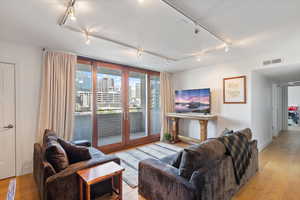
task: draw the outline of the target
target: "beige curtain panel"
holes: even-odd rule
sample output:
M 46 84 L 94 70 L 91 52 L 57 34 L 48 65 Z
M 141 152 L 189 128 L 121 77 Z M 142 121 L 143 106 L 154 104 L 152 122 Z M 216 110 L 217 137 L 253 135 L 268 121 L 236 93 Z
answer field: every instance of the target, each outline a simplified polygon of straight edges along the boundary
M 172 84 L 172 74 L 165 72 L 161 72 L 160 75 L 160 91 L 161 111 L 161 140 L 165 139 L 163 137 L 164 133 L 169 133 L 169 129 L 168 120 L 166 116 L 167 113 L 174 112 L 174 92 Z
M 75 97 L 74 93 L 75 89 L 75 69 L 77 61 L 76 55 L 58 52 L 45 52 L 44 57 L 42 83 L 40 104 L 39 119 L 37 141 L 41 142 L 43 134 L 45 129 L 51 129 L 57 132 L 58 136 L 67 140 L 71 140 L 73 133 L 74 109 Z

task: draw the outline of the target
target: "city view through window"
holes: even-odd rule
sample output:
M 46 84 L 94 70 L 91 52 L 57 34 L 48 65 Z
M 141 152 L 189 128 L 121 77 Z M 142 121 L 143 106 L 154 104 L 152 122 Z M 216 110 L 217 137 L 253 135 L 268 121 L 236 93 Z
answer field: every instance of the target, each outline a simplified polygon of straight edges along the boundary
M 121 75 L 97 74 L 97 113 L 113 113 L 118 111 L 122 107 L 121 96 Z M 92 91 L 91 90 L 91 72 L 83 71 L 77 71 L 76 74 L 76 112 L 82 112 L 91 111 L 91 106 L 92 101 L 91 96 Z M 138 78 L 130 78 L 129 83 L 129 105 L 130 109 L 134 109 L 137 111 L 141 108 L 142 104 L 141 93 L 142 93 L 141 89 L 145 90 L 145 84 L 142 88 L 142 81 Z M 154 95 L 152 101 L 152 106 L 157 107 L 159 103 L 159 95 Z

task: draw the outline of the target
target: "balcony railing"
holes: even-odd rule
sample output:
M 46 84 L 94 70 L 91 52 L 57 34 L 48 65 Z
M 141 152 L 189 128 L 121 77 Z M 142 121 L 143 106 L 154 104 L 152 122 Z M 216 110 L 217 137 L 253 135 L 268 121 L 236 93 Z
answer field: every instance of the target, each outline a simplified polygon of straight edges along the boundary
M 97 115 L 98 136 L 99 138 L 98 145 L 113 144 L 111 143 L 121 142 L 122 138 L 122 113 L 107 112 L 107 113 L 101 111 L 101 113 Z M 92 116 L 90 112 L 76 112 L 75 117 L 74 135 L 73 138 L 75 140 L 81 140 L 83 139 L 87 140 L 92 141 Z M 145 130 L 146 128 L 145 120 L 146 118 L 145 113 L 141 111 L 136 110 L 129 113 L 130 123 L 130 138 L 133 139 L 145 136 L 146 134 Z M 152 129 L 154 133 L 159 133 L 160 129 L 160 124 L 159 111 L 152 112 L 152 116 L 156 116 L 152 122 Z

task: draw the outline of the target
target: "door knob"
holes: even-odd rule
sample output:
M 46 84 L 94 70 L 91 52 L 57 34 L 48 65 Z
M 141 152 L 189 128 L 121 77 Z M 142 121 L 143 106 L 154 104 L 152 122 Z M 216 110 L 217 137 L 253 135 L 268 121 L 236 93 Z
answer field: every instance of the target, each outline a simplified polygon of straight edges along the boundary
M 12 124 L 10 124 L 7 126 L 2 127 L 5 128 L 10 129 L 14 127 Z

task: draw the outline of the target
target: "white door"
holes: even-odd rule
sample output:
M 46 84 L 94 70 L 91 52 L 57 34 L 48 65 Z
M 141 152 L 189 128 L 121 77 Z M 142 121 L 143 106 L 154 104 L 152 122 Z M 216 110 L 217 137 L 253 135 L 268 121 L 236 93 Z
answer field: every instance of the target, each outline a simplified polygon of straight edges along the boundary
M 0 61 L 0 179 L 3 179 L 9 177 L 15 176 L 15 83 L 15 69 L 14 71 L 15 66 L 13 64 L 1 63 Z

